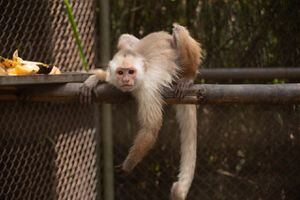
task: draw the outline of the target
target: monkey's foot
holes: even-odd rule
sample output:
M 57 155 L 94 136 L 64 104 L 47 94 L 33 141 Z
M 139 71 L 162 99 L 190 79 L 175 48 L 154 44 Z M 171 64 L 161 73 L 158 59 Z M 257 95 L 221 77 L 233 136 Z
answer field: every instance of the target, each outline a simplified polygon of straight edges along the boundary
M 186 194 L 186 192 L 184 192 L 182 187 L 181 186 L 179 182 L 174 182 L 176 183 L 173 183 L 171 191 L 170 199 L 173 200 L 185 200 Z
M 178 39 L 179 40 L 181 39 L 179 38 L 181 34 L 181 33 L 186 32 L 184 33 L 188 34 L 188 32 L 185 27 L 182 26 L 176 23 L 174 23 L 173 26 L 173 33 L 172 33 L 175 43 Z
M 175 97 L 178 98 L 184 98 L 187 94 L 188 91 L 187 91 L 193 84 L 193 80 L 189 79 L 183 79 L 185 78 L 181 79 L 177 81 L 177 85 L 175 85 Z

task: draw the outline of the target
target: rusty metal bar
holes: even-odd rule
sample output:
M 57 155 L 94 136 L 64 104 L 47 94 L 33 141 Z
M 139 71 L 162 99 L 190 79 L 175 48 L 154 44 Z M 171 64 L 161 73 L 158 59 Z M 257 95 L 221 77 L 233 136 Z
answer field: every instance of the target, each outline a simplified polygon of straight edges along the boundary
M 113 123 L 112 114 L 112 107 L 108 101 L 108 105 L 106 102 L 101 105 L 101 122 L 99 122 L 101 125 L 101 129 L 102 151 L 103 149 L 102 155 L 103 163 L 102 161 L 103 175 L 103 199 L 108 200 L 114 200 L 114 178 L 113 155 L 113 132 L 112 121 Z M 109 0 L 97 0 L 99 8 L 98 20 L 100 28 L 100 33 L 99 53 L 100 63 L 108 63 L 111 56 L 110 54 L 111 50 L 110 41 L 110 4 Z
M 266 104 L 300 104 L 300 83 L 296 83 L 294 84 L 238 84 L 234 85 L 226 84 L 203 84 L 195 85 L 187 91 L 187 96 L 182 99 L 177 99 L 173 97 L 173 91 L 171 90 L 165 92 L 164 96 L 167 103 L 172 104 L 183 104 L 187 103 L 192 104 Z M 62 85 L 41 85 L 43 86 L 34 85 L 19 87 L 0 87 L 0 100 L 15 100 L 38 101 L 61 101 L 66 102 L 79 100 L 77 96 L 82 83 L 69 83 Z M 95 102 L 108 103 L 121 103 L 130 100 L 131 98 L 130 94 L 123 93 L 115 88 L 111 85 L 105 83 L 97 86 L 95 90 Z
M 204 69 L 200 69 L 200 73 L 199 73 L 197 78 L 209 80 L 271 80 L 276 78 L 281 79 L 293 79 L 300 80 L 300 67 L 292 67 L 288 68 L 222 68 Z

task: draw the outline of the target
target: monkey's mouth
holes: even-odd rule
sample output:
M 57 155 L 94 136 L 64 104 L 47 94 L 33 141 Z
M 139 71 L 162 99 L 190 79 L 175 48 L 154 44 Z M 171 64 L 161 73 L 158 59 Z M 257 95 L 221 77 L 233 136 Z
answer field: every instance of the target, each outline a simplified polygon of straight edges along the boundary
M 133 90 L 134 86 L 135 85 L 131 85 L 127 84 L 125 85 L 121 85 L 120 87 L 122 91 L 129 91 Z

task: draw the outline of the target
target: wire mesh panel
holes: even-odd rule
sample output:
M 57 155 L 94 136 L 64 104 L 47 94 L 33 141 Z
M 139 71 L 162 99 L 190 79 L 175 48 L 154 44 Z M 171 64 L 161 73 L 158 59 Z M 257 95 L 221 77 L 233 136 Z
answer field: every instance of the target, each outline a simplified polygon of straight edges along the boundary
M 231 105 L 229 106 L 199 106 L 198 113 L 198 154 L 195 178 L 187 199 L 192 200 L 234 200 L 247 199 L 251 200 L 264 199 L 270 200 L 281 199 L 295 200 L 300 198 L 299 188 L 300 184 L 300 107 L 292 105 L 286 106 L 245 106 Z M 174 111 L 168 107 L 165 113 L 165 121 L 155 148 L 148 155 L 135 169 L 132 174 L 125 177 L 116 173 L 116 199 L 129 200 L 139 199 L 144 200 L 167 200 L 173 182 L 177 180 L 179 161 L 179 134 Z M 115 165 L 120 164 L 125 158 L 137 129 L 134 125 L 136 119 L 127 118 L 136 114 L 133 107 L 121 105 L 115 107 L 114 118 L 116 123 L 114 127 L 115 141 Z
M 57 65 L 62 71 L 74 71 L 83 69 L 70 24 L 68 20 L 64 4 L 62 0 L 28 0 L 24 1 L 14 0 L 0 0 L 1 15 L 0 16 L 0 54 L 4 57 L 11 57 L 13 52 L 18 49 L 21 57 L 28 60 L 42 61 L 46 63 Z M 72 0 L 71 2 L 80 35 L 85 48 L 84 50 L 90 67 L 94 67 L 94 60 L 95 56 L 94 51 L 94 5 L 93 0 L 78 1 Z
M 0 199 L 93 199 L 96 195 L 96 140 L 94 132 L 94 122 L 91 108 L 83 109 L 78 109 L 80 105 L 74 104 L 34 103 L 7 103 L 1 102 L 0 107 L 0 123 L 1 127 L 0 140 Z
M 53 103 L 5 102 L 0 102 L 0 199 L 96 199 L 98 192 L 96 188 L 98 183 L 96 162 L 97 158 L 97 141 L 92 108 L 88 106 L 82 106 L 76 103 L 65 104 Z M 27 60 L 40 61 L 55 65 L 63 71 L 78 71 L 82 69 L 82 65 L 68 19 L 64 5 L 62 0 L 29 0 L 25 1 L 13 0 L 0 0 L 0 55 L 4 57 L 11 57 L 14 50 L 18 49 L 21 57 Z M 84 50 L 88 60 L 89 67 L 94 67 L 94 20 L 94 0 L 88 0 L 82 1 L 70 0 L 78 27 L 85 48 Z

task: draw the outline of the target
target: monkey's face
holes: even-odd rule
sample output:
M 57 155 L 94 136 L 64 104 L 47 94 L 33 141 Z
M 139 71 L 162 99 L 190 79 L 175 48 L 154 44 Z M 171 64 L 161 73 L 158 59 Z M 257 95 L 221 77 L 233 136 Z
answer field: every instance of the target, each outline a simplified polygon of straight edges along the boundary
M 144 72 L 143 67 L 143 62 L 141 58 L 129 55 L 125 55 L 127 56 L 117 56 L 110 62 L 110 66 L 112 78 L 111 82 L 118 88 L 124 92 L 130 92 L 137 88 L 139 86 Z
M 115 74 L 116 72 L 116 81 L 117 79 L 119 89 L 120 89 L 124 92 L 129 92 L 133 90 L 135 86 L 137 70 L 133 67 L 127 67 L 123 66 L 125 67 L 119 67 L 117 68 Z

